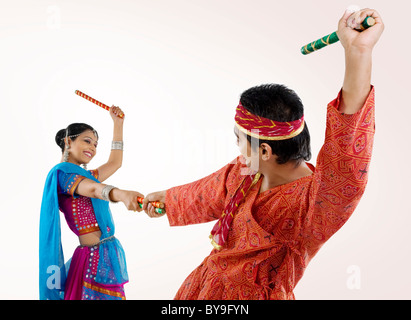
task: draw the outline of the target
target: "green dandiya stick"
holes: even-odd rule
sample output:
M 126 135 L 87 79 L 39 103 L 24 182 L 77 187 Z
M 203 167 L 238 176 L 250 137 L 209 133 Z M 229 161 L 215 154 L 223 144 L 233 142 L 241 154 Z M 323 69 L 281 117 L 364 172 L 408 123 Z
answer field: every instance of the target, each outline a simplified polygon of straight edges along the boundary
M 165 209 L 159 208 L 155 208 L 155 212 L 159 214 L 163 214 L 165 213 Z M 143 206 L 143 204 L 139 202 L 138 201 L 138 205 L 140 206 L 141 209 Z
M 164 203 L 162 203 L 158 201 L 151 201 L 153 202 L 149 202 L 155 207 L 155 212 L 161 214 L 165 214 L 165 210 L 164 207 L 165 207 Z M 144 199 L 143 197 L 139 197 L 138 196 L 137 201 L 141 209 L 143 207 L 143 203 Z
M 305 55 L 315 51 L 339 41 L 339 39 L 337 33 L 338 32 L 334 32 L 321 38 L 302 47 L 301 48 L 301 53 Z M 361 25 L 361 27 L 359 31 L 362 31 L 371 27 L 376 24 L 375 23 L 375 19 L 369 16 L 364 19 L 364 20 Z

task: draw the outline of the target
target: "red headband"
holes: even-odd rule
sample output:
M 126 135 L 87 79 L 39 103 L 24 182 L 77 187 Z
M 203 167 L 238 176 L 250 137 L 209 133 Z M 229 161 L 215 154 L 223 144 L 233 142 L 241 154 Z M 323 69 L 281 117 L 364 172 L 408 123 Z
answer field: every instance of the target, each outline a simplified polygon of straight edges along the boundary
M 280 122 L 254 115 L 244 108 L 240 102 L 236 110 L 235 121 L 239 130 L 253 137 L 263 140 L 284 140 L 292 138 L 301 133 L 304 127 L 304 116 L 297 120 L 288 122 Z

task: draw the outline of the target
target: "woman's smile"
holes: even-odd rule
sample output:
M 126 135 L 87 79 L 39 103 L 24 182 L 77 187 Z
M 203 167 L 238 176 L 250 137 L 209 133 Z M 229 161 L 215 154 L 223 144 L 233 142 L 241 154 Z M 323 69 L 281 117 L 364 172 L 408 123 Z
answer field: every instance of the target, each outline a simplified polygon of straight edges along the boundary
M 92 159 L 94 155 L 93 154 L 93 153 L 89 151 L 85 151 L 82 153 L 88 157 L 88 158 Z

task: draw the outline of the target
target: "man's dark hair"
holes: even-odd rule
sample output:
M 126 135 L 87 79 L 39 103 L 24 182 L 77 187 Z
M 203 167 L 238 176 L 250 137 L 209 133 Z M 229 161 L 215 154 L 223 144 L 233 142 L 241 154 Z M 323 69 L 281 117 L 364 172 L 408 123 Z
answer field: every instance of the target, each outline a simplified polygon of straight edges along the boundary
M 276 121 L 285 122 L 297 120 L 303 116 L 304 112 L 304 108 L 300 98 L 294 91 L 283 85 L 277 84 L 264 84 L 259 86 L 253 87 L 243 92 L 240 99 L 241 104 L 250 112 L 255 115 Z M 263 143 L 269 144 L 274 154 L 277 155 L 277 164 L 284 164 L 291 160 L 296 161 L 296 164 L 300 164 L 303 160 L 307 161 L 311 159 L 310 136 L 306 122 L 303 131 L 298 135 L 290 139 L 284 140 L 259 140 L 259 146 Z M 252 145 L 253 137 L 247 135 L 247 139 Z

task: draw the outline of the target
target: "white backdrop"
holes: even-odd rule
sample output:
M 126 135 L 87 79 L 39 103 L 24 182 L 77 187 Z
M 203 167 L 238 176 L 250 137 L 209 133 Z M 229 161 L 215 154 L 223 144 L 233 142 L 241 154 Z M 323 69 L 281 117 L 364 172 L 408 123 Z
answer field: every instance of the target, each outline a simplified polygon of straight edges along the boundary
M 61 153 L 54 141 L 55 132 L 73 122 L 86 122 L 95 127 L 100 137 L 98 154 L 88 168 L 97 167 L 109 157 L 113 123 L 108 113 L 74 94 L 74 90 L 80 90 L 107 104 L 121 105 L 126 115 L 124 165 L 108 182 L 123 189 L 133 189 L 145 194 L 196 180 L 217 170 L 239 154 L 233 132 L 234 114 L 241 92 L 254 85 L 273 82 L 286 84 L 300 95 L 306 108 L 305 115 L 312 137 L 313 164 L 324 139 L 326 104 L 335 98 L 342 84 L 344 69 L 343 49 L 339 43 L 305 57 L 299 51 L 301 46 L 335 30 L 339 19 L 350 2 L 318 0 L 307 1 L 221 0 L 194 1 L 90 0 L 53 1 L 49 0 L 0 0 L 0 97 L 2 150 L 1 163 L 2 173 L 0 226 L 0 299 L 38 299 L 38 234 L 40 205 L 45 178 L 50 168 L 60 161 Z M 409 232 L 411 208 L 408 200 L 410 173 L 407 162 L 410 157 L 408 123 L 411 115 L 406 93 L 410 83 L 409 43 L 406 39 L 407 20 L 411 5 L 404 1 L 360 1 L 356 3 L 362 7 L 371 6 L 379 11 L 387 27 L 374 52 L 373 83 L 376 87 L 377 131 L 368 188 L 358 208 L 346 225 L 326 243 L 311 263 L 295 291 L 296 299 L 410 299 L 411 292 Z M 211 250 L 208 235 L 214 223 L 183 227 L 170 228 L 166 218 L 150 219 L 143 213 L 128 212 L 122 204 L 111 205 L 116 224 L 116 235 L 121 241 L 126 252 L 130 281 L 126 288 L 127 299 L 172 299 L 185 278 Z M 79 241 L 68 229 L 63 218 L 62 223 L 65 258 L 69 259 Z

